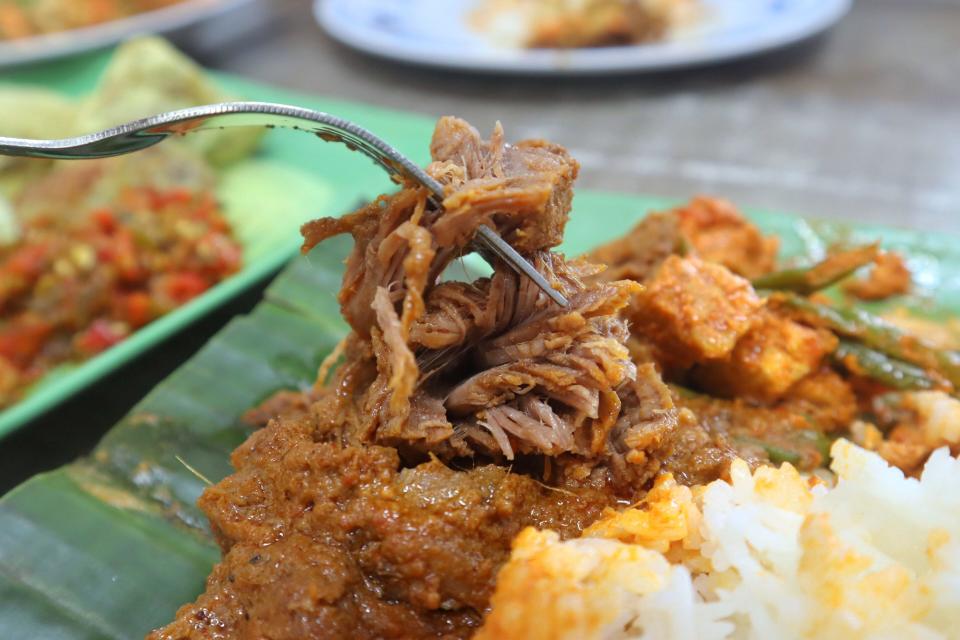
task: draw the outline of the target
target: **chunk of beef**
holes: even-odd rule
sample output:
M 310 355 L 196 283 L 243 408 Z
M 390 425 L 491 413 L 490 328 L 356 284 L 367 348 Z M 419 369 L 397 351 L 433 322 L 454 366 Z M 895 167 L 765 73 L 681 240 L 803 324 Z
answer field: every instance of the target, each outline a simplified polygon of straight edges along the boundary
M 432 230 L 440 246 L 454 245 L 462 248 L 472 237 L 479 223 L 491 226 L 520 253 L 526 254 L 556 246 L 561 242 L 573 195 L 572 185 L 580 168 L 563 147 L 541 140 L 529 140 L 510 145 L 505 144 L 502 127 L 497 123 L 490 141 L 483 141 L 475 129 L 461 119 L 446 117 L 439 121 L 430 146 L 434 162 L 427 170 L 445 185 L 446 193 L 443 203 L 446 213 L 438 219 Z
M 639 367 L 637 379 L 632 389 L 633 393 L 625 396 L 621 415 L 613 431 L 613 440 L 624 456 L 622 465 L 615 459 L 611 467 L 619 473 L 631 475 L 634 486 L 643 486 L 659 472 L 671 472 L 682 484 L 694 484 L 708 482 L 725 475 L 729 465 L 736 456 L 735 451 L 727 441 L 725 432 L 707 429 L 696 421 L 694 414 L 675 405 L 671 392 L 661 379 L 651 362 Z
M 331 386 L 357 390 L 352 396 L 341 394 L 336 430 L 343 442 L 396 446 L 409 463 L 432 454 L 444 459 L 480 456 L 491 460 L 509 460 L 528 455 L 571 456 L 589 466 L 624 457 L 625 444 L 610 440 L 624 401 L 633 402 L 635 368 L 625 344 L 630 333 L 620 312 L 642 288 L 636 281 L 595 281 L 599 268 L 586 261 L 570 261 L 544 250 L 560 241 L 570 202 L 570 185 L 577 168 L 562 149 L 539 141 L 506 146 L 499 126 L 488 143 L 462 120 L 441 119 L 430 149 L 435 160 L 429 170 L 447 189 L 443 212 L 429 210 L 417 189 L 409 189 L 340 221 L 323 220 L 305 227 L 309 245 L 333 233 L 353 232 L 356 245 L 349 260 L 341 302 L 363 348 L 348 359 Z M 492 276 L 472 283 L 436 282 L 436 275 L 449 263 L 450 247 L 464 247 L 479 224 L 492 224 L 571 302 L 565 310 L 555 305 L 529 280 L 498 264 Z M 642 474 L 617 473 L 617 480 L 628 483 L 631 477 Z M 672 407 L 652 406 L 670 418 Z

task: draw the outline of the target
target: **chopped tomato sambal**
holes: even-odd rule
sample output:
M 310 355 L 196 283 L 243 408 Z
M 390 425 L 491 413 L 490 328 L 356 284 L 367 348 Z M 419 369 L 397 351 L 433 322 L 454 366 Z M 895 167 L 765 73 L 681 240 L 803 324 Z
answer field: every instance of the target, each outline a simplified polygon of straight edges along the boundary
M 34 211 L 21 225 L 19 242 L 0 249 L 0 406 L 8 405 L 19 397 L 25 388 L 53 366 L 94 356 L 121 341 L 137 329 L 193 299 L 241 267 L 242 250 L 213 195 L 206 190 L 179 186 L 161 188 L 137 186 L 122 188 L 111 202 L 74 214 L 50 208 Z

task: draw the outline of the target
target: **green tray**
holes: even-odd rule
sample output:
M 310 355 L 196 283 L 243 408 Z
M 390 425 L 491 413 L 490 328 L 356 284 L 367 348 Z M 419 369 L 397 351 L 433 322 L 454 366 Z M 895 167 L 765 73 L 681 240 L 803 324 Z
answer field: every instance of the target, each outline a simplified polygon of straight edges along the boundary
M 144 398 L 103 440 L 90 457 L 29 480 L 0 500 L 0 638 L 86 639 L 134 639 L 171 620 L 177 608 L 195 598 L 219 553 L 194 502 L 205 485 L 183 462 L 215 481 L 230 472 L 228 455 L 250 432 L 238 422 L 243 412 L 278 389 L 311 385 L 319 361 L 344 333 L 335 297 L 350 241 L 340 237 L 317 248 L 306 258 L 297 258 L 267 290 L 264 301 L 249 315 L 235 319 L 182 367 Z M 817 252 L 836 239 L 881 240 L 908 255 L 923 287 L 910 303 L 934 315 L 954 315 L 960 307 L 960 280 L 953 276 L 960 264 L 960 245 L 956 238 L 883 228 L 804 222 L 793 216 L 758 212 L 753 217 L 767 230 L 782 234 L 786 251 L 796 255 Z M 648 210 L 669 204 L 665 200 L 581 191 L 577 195 L 564 249 L 573 255 L 625 230 Z M 283 93 L 232 80 L 245 94 L 318 106 L 355 118 L 388 137 L 418 160 L 424 160 L 432 123 L 425 118 Z M 268 153 L 298 160 L 321 179 L 342 181 L 318 214 L 341 210 L 366 186 L 368 195 L 386 186 L 384 178 L 361 162 L 351 162 L 338 152 L 333 158 L 344 167 L 325 164 L 322 148 L 292 139 L 271 144 Z
M 315 137 L 292 131 L 276 131 L 268 135 L 258 156 L 229 169 L 220 181 L 228 215 L 244 248 L 244 269 L 190 303 L 144 327 L 122 343 L 81 364 L 59 367 L 39 381 L 21 401 L 0 412 L 0 439 L 157 344 L 277 270 L 299 251 L 299 225 L 310 218 L 345 211 L 359 199 L 389 186 L 387 176 L 362 155 L 349 153 L 342 145 L 321 144 Z M 370 128 L 422 162 L 428 155 L 422 142 L 432 129 L 430 120 L 397 114 L 358 104 L 305 96 L 214 73 L 220 85 L 230 93 L 252 100 L 291 103 L 337 114 Z M 110 55 L 101 53 L 54 65 L 4 74 L 3 81 L 27 84 L 41 84 L 74 96 L 90 92 Z M 240 188 L 244 197 L 234 196 Z

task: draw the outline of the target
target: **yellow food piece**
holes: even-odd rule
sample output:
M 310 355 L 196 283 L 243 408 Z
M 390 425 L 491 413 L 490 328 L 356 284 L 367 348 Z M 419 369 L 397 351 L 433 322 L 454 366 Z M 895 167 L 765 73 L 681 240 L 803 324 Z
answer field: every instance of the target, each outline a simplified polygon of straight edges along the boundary
M 602 539 L 582 539 L 562 543 L 556 533 L 526 528 L 515 538 L 511 562 L 499 573 L 496 593 L 492 600 L 493 611 L 475 638 L 482 640 L 514 638 L 529 640 L 547 640 L 607 637 L 631 621 L 628 599 L 657 591 L 665 586 L 670 577 L 670 564 L 659 554 L 637 545 L 629 545 Z

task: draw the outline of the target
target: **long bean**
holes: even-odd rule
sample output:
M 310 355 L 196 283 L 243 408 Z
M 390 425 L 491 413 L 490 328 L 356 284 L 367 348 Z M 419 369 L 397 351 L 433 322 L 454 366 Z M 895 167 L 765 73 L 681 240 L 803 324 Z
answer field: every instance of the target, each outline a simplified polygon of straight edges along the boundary
M 848 276 L 861 267 L 873 261 L 877 255 L 879 248 L 877 244 L 871 244 L 832 254 L 820 262 L 809 267 L 789 269 L 761 276 L 753 281 L 754 288 L 761 289 L 784 290 L 804 294 L 809 294 L 825 288 Z
M 855 373 L 875 380 L 891 388 L 903 390 L 916 390 L 933 389 L 941 385 L 923 369 L 913 364 L 895 358 L 879 350 L 873 349 L 864 344 L 848 340 L 842 340 L 832 356 L 836 361 Z
M 830 451 L 833 441 L 831 437 L 820 431 L 810 429 L 800 431 L 796 434 L 798 438 L 811 442 L 817 449 L 821 456 L 822 461 L 821 466 L 827 466 L 830 459 Z
M 771 462 L 778 465 L 786 462 L 791 464 L 797 466 L 802 459 L 802 455 L 798 452 L 781 447 L 767 442 L 759 438 L 741 435 L 733 437 L 735 441 L 755 446 L 761 448 L 767 455 Z
M 820 324 L 844 336 L 858 339 L 866 346 L 898 359 L 939 373 L 956 388 L 960 388 L 960 352 L 946 349 L 938 349 L 861 309 L 844 309 L 821 304 L 789 292 L 776 292 L 770 295 L 770 300 L 775 304 L 780 304 L 797 313 L 814 324 Z

